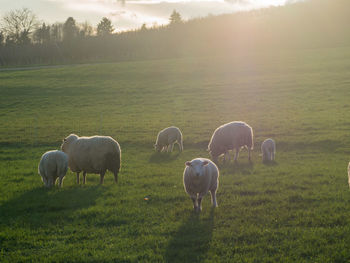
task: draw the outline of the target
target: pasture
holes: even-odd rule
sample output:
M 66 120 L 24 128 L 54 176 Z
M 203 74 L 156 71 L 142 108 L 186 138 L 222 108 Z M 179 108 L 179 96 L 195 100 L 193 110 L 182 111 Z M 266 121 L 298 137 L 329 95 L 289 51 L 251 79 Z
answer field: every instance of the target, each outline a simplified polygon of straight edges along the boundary
M 350 196 L 346 172 L 350 151 L 350 48 L 339 48 L 292 50 L 229 56 L 79 65 L 0 72 L 0 262 L 292 262 L 350 262 Z M 118 182 L 115 186 L 112 173 L 106 173 L 104 185 L 98 186 L 99 176 L 88 174 L 86 185 L 76 185 L 76 177 L 70 170 L 64 179 L 63 188 L 45 189 L 36 168 L 43 152 L 59 148 L 63 138 L 71 133 L 82 135 L 110 135 L 119 142 L 122 150 L 122 166 Z M 203 211 L 199 214 L 192 213 L 192 202 L 183 190 L 182 177 L 185 161 L 198 157 L 209 157 L 206 149 L 212 133 L 219 125 L 234 120 L 245 121 L 254 128 L 255 144 L 252 163 L 248 163 L 246 150 L 241 151 L 238 163 L 220 164 L 220 184 L 217 194 L 218 208 L 213 211 L 210 207 L 210 194 L 203 199 Z M 172 154 L 156 154 L 152 148 L 158 131 L 172 125 L 179 127 L 184 134 L 184 152 L 179 155 L 177 144 Z M 276 163 L 269 165 L 261 164 L 260 143 L 268 137 L 274 138 L 277 146 Z

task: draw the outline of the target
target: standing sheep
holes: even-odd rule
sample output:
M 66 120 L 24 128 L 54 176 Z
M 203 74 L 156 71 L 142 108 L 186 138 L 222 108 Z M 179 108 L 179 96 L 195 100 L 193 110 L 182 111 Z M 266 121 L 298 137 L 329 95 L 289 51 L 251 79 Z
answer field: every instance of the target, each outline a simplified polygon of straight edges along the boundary
M 179 146 L 180 151 L 183 151 L 183 137 L 181 132 L 180 129 L 174 126 L 171 126 L 160 131 L 157 136 L 156 142 L 154 145 L 155 149 L 159 152 L 160 151 L 167 150 L 168 153 L 170 148 L 171 153 L 173 151 L 174 143 L 176 142 Z
M 217 208 L 216 193 L 219 183 L 219 171 L 217 167 L 213 162 L 208 159 L 202 158 L 196 158 L 191 161 L 187 161 L 185 164 L 186 166 L 184 170 L 183 181 L 185 190 L 191 198 L 193 202 L 193 206 L 195 211 L 201 211 L 202 209 L 201 202 L 203 197 L 210 191 L 211 194 L 212 206 Z
M 109 170 L 114 173 L 115 181 L 117 183 L 121 162 L 121 151 L 118 142 L 108 136 L 79 137 L 75 134 L 71 134 L 63 140 L 62 151 L 68 154 L 68 165 L 72 171 L 77 173 L 77 182 L 79 185 L 79 176 L 80 172 L 83 172 L 83 184 L 86 184 L 86 173 L 91 173 L 100 174 L 100 184 L 103 184 L 105 172 Z
M 44 153 L 42 156 L 38 166 L 38 172 L 41 176 L 45 186 L 50 187 L 54 186 L 57 179 L 58 177 L 59 179 L 59 188 L 60 186 L 61 188 L 63 179 L 67 172 L 68 166 L 68 155 L 63 152 L 55 150 L 51 151 L 49 151 Z
M 276 149 L 275 146 L 275 142 L 273 139 L 269 138 L 269 139 L 264 140 L 261 146 L 262 156 L 262 161 L 264 162 L 271 161 L 269 162 L 274 161 L 275 157 L 275 153 Z
M 211 138 L 210 142 L 208 146 L 208 150 L 213 160 L 216 164 L 218 161 L 218 157 L 223 154 L 228 154 L 228 151 L 235 148 L 236 152 L 234 157 L 234 161 L 237 161 L 239 151 L 243 146 L 247 147 L 248 151 L 248 156 L 249 162 L 251 159 L 251 151 L 253 148 L 253 130 L 249 125 L 244 122 L 235 121 L 223 125 L 217 128 L 214 132 Z

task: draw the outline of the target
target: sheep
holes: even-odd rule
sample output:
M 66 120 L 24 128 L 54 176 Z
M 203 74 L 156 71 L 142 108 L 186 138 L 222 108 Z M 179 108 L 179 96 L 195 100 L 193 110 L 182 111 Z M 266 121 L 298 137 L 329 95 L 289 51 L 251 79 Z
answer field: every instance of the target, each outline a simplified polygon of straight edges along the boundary
M 223 125 L 217 128 L 214 132 L 209 143 L 208 148 L 209 153 L 212 159 L 216 164 L 218 161 L 218 157 L 223 154 L 227 155 L 229 151 L 235 149 L 236 151 L 234 158 L 235 163 L 238 157 L 239 151 L 243 146 L 247 147 L 248 151 L 248 156 L 249 162 L 251 159 L 251 150 L 253 150 L 253 130 L 249 125 L 244 122 L 234 121 Z
M 53 151 L 48 151 L 43 154 L 40 160 L 38 167 L 38 172 L 40 176 L 41 174 L 42 180 L 43 182 L 46 187 L 50 187 L 54 186 L 57 179 L 58 177 L 59 179 L 59 187 L 62 187 L 62 183 L 63 179 L 67 172 L 68 166 L 68 158 L 67 154 L 61 151 L 55 150 L 51 150 Z
M 216 199 L 216 192 L 218 188 L 219 184 L 219 171 L 217 167 L 211 160 L 204 158 L 196 158 L 191 161 L 187 161 L 185 164 L 186 166 L 184 170 L 183 178 L 184 188 L 187 194 L 192 198 L 194 211 L 198 212 L 202 210 L 201 202 L 203 197 L 210 191 L 211 195 L 212 206 L 217 207 L 218 205 Z
M 103 184 L 105 172 L 108 170 L 114 173 L 115 182 L 117 183 L 119 170 L 121 165 L 121 150 L 117 141 L 108 136 L 79 137 L 75 134 L 71 134 L 63 140 L 61 147 L 62 151 L 68 154 L 68 165 L 71 170 L 77 174 L 77 182 L 79 185 L 79 176 L 80 172 L 83 172 L 83 184 L 86 184 L 86 173 L 91 173 L 100 174 L 100 184 Z
M 183 150 L 183 137 L 181 132 L 180 129 L 174 126 L 171 126 L 160 131 L 157 136 L 156 142 L 154 145 L 155 149 L 159 152 L 165 150 L 169 153 L 169 148 L 172 153 L 175 142 L 179 145 L 180 152 L 184 151 Z
M 265 162 L 270 161 L 274 161 L 275 157 L 275 153 L 276 149 L 275 146 L 275 142 L 273 139 L 269 138 L 269 139 L 264 140 L 261 146 L 262 156 L 262 161 Z

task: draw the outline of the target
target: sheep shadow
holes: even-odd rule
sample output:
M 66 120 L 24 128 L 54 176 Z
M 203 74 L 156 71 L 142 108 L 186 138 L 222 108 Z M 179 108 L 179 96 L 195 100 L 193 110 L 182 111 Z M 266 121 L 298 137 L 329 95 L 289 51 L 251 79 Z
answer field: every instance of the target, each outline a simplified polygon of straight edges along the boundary
M 149 161 L 151 163 L 159 163 L 170 162 L 174 161 L 179 157 L 180 153 L 180 152 L 173 153 L 169 152 L 170 153 L 164 152 L 155 152 L 150 156 Z
M 69 221 L 74 211 L 79 209 L 88 207 L 94 205 L 96 200 L 100 195 L 102 191 L 102 188 L 98 186 L 94 186 L 90 187 L 83 187 L 57 188 L 49 189 L 42 187 L 38 187 L 26 192 L 21 195 L 6 202 L 0 206 L 0 225 L 4 224 L 8 225 L 10 224 L 29 225 L 34 228 L 38 228 L 52 224 L 64 224 L 64 222 Z
M 208 249 L 209 250 L 212 237 L 212 233 L 214 225 L 214 208 L 211 208 L 210 215 L 206 218 L 201 217 L 200 213 L 192 212 L 180 227 L 173 237 L 169 242 L 168 246 L 165 253 L 165 262 L 201 262 L 205 260 Z
M 254 167 L 254 163 L 252 161 L 244 162 L 237 161 L 235 162 L 224 163 L 220 165 L 219 164 L 219 169 L 223 171 L 227 172 L 231 174 L 235 174 L 239 173 L 246 174 L 251 174 Z
M 274 160 L 272 161 L 263 161 L 262 163 L 267 166 L 276 166 L 279 164 Z

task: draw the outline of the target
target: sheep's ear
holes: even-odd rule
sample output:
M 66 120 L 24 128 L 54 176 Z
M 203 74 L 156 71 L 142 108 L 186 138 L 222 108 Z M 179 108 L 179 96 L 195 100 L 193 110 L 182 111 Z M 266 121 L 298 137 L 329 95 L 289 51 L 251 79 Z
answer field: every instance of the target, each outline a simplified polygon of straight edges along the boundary
M 66 142 L 68 140 L 65 138 L 64 137 L 63 142 Z
M 191 166 L 191 162 L 189 161 L 188 161 L 184 164 L 187 166 Z
M 203 166 L 208 165 L 209 162 L 207 161 L 203 161 Z

